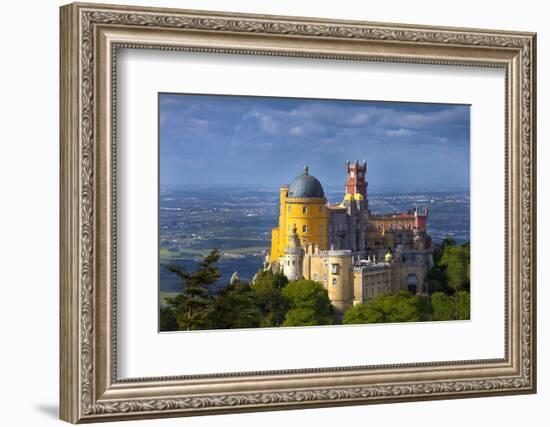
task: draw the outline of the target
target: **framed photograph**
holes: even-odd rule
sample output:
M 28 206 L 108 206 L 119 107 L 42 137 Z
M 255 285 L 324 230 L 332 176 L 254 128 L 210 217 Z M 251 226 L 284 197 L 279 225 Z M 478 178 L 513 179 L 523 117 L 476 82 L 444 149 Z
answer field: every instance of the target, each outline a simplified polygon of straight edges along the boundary
M 88 4 L 73 4 L 61 7 L 61 215 L 60 352 L 61 418 L 71 423 L 193 415 L 529 393 L 536 392 L 536 255 L 535 34 L 515 32 Z

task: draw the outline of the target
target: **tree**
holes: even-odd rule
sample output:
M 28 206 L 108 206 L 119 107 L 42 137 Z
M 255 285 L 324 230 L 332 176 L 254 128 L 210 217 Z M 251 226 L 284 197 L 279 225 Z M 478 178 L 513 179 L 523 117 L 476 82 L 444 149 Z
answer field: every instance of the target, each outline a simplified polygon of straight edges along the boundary
M 432 295 L 431 300 L 433 311 L 433 320 L 443 321 L 450 320 L 468 320 L 470 317 L 470 293 L 465 291 L 460 291 L 457 293 L 450 296 L 438 291 Z M 458 311 L 457 313 L 456 307 L 458 307 Z
M 448 246 L 455 246 L 456 244 L 456 243 L 455 239 L 450 236 L 446 236 L 443 240 L 442 244 L 442 248 L 443 250 Z
M 187 272 L 183 266 L 176 264 L 166 266 L 167 270 L 177 275 L 181 280 L 182 292 L 175 297 L 165 299 L 168 305 L 174 310 L 179 330 L 187 330 L 204 329 L 208 328 L 208 311 L 212 301 L 209 286 L 217 282 L 221 275 L 216 264 L 220 257 L 219 251 L 215 248 L 200 261 L 197 270 L 192 273 Z
M 286 276 L 281 272 L 274 272 L 270 269 L 268 270 L 261 270 L 257 272 L 253 287 L 268 287 L 275 288 L 280 290 L 288 284 L 288 280 Z
M 332 324 L 334 320 L 333 317 L 333 309 L 326 290 L 320 283 L 310 280 L 298 280 L 289 283 L 282 289 L 282 293 L 289 303 L 290 309 L 286 314 L 285 320 L 282 326 L 298 326 L 321 325 Z
M 402 290 L 395 294 L 378 296 L 362 304 L 358 304 L 348 309 L 344 314 L 343 323 L 348 324 L 381 323 L 406 322 L 411 322 L 429 320 L 431 317 L 431 305 L 426 297 L 418 295 L 411 295 L 407 290 Z
M 356 324 L 379 323 L 384 323 L 386 317 L 383 310 L 376 304 L 369 304 L 367 301 L 366 303 L 358 304 L 351 307 L 347 309 L 344 313 L 343 320 L 343 324 Z
M 286 286 L 288 280 L 284 274 L 278 272 L 274 273 L 270 270 L 258 272 L 255 281 L 252 286 L 258 307 L 261 313 L 261 318 L 260 327 L 272 327 L 281 326 L 285 318 L 289 306 L 289 302 L 283 295 L 281 290 Z
M 445 269 L 444 267 L 440 265 L 440 261 L 443 255 L 445 245 L 454 244 L 451 242 L 454 242 L 451 238 L 447 237 L 440 245 L 436 244 L 433 245 L 433 250 L 432 254 L 434 263 L 432 267 L 428 272 L 427 276 L 428 286 L 429 292 L 432 293 L 440 291 L 446 292 L 448 289 L 446 284 Z
M 261 316 L 261 312 L 256 303 L 255 293 L 249 284 L 240 282 L 235 282 L 219 292 L 213 303 L 208 318 L 212 329 L 251 328 L 255 328 L 260 326 Z
M 470 292 L 462 291 L 458 291 L 458 320 L 470 320 Z
M 178 331 L 178 325 L 174 308 L 169 306 L 164 306 L 166 307 L 161 307 L 160 312 L 160 331 Z
M 318 317 L 314 310 L 310 308 L 300 307 L 302 308 L 295 308 L 291 309 L 286 313 L 286 317 L 283 326 L 313 326 L 318 325 Z
M 455 315 L 455 306 L 454 302 L 453 297 L 446 294 L 442 292 L 434 292 L 431 297 L 431 301 L 433 309 L 433 320 L 440 321 L 453 320 Z
M 449 245 L 445 246 L 443 255 L 440 261 L 440 265 L 445 267 L 445 274 L 448 287 L 453 290 L 455 304 L 455 309 L 454 318 L 459 319 L 459 299 L 457 295 L 460 290 L 469 290 L 470 286 L 470 248 L 469 243 L 467 243 L 459 246 L 453 245 Z
M 456 291 L 469 288 L 470 274 L 470 248 L 468 244 L 457 246 L 446 246 L 442 257 L 440 261 L 440 265 L 444 266 L 448 285 Z
M 450 237 L 446 237 L 440 245 L 434 245 L 433 250 L 433 257 L 434 265 L 429 271 L 427 277 L 429 289 L 430 293 L 443 292 L 448 295 L 452 295 L 461 290 L 469 290 L 470 282 L 470 244 L 467 242 L 461 245 L 457 245 L 454 239 Z

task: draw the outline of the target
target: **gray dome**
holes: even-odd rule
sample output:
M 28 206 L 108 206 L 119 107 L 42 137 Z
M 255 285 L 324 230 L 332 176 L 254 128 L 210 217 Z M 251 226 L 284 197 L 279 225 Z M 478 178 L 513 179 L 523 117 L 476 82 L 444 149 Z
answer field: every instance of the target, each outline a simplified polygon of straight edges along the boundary
M 324 191 L 322 186 L 319 180 L 313 176 L 309 175 L 308 171 L 308 167 L 306 166 L 303 174 L 295 178 L 289 187 L 288 198 L 324 198 Z

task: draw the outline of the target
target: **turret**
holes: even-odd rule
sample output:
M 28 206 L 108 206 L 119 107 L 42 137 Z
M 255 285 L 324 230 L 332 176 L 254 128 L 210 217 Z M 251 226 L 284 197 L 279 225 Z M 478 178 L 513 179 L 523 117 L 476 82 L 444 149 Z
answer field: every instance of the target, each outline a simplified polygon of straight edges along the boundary
M 326 253 L 328 270 L 327 279 L 327 289 L 330 301 L 340 314 L 353 304 L 354 291 L 353 288 L 353 253 L 349 250 L 330 250 Z
M 300 239 L 297 232 L 296 224 L 294 224 L 292 232 L 288 240 L 288 244 L 285 249 L 285 254 L 283 260 L 283 272 L 288 279 L 289 280 L 298 280 L 303 276 L 302 269 L 304 251 L 300 243 Z

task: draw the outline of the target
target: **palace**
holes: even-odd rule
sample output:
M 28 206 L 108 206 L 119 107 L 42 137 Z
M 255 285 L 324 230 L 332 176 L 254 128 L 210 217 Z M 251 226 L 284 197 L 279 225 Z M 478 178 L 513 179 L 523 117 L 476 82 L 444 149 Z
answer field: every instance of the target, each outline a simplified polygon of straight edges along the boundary
M 329 205 L 320 180 L 309 174 L 307 165 L 303 174 L 295 178 L 293 182 L 280 188 L 280 210 L 278 227 L 272 229 L 271 251 L 266 259 L 268 268 L 283 272 L 289 280 L 306 279 L 317 281 L 323 284 L 334 307 L 341 312 L 351 306 L 380 295 L 394 293 L 402 289 L 422 293 L 426 293 L 426 276 L 433 263 L 431 239 L 426 230 L 428 208 L 421 212 L 416 208 L 407 212 L 383 214 L 372 214 L 369 209 L 366 176 L 366 162 L 348 163 L 344 199 L 341 204 Z

